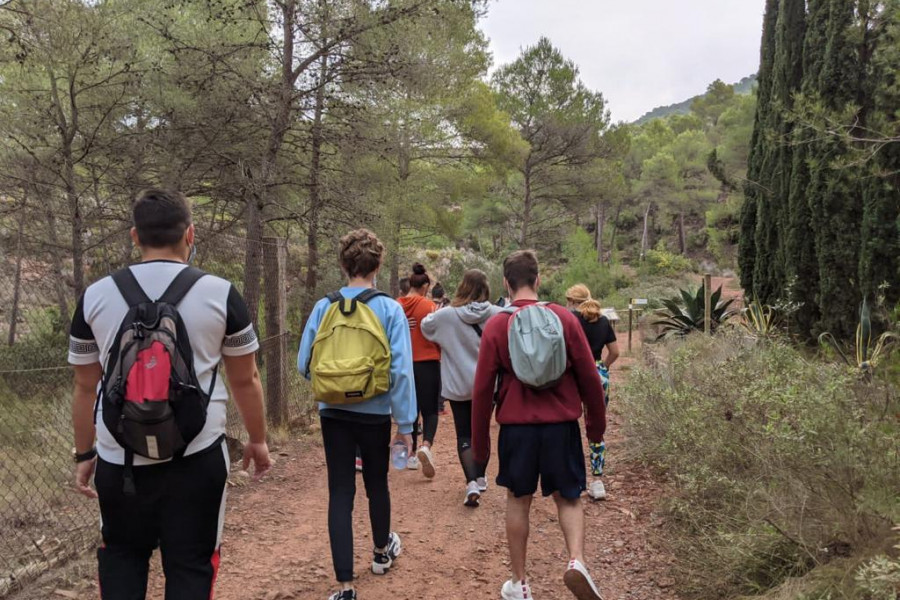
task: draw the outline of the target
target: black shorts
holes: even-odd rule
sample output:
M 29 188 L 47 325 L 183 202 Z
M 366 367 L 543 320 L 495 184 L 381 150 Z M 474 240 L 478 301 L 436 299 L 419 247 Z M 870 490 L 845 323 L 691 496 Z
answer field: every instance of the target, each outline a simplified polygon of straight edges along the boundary
M 499 466 L 497 484 L 508 489 L 517 497 L 529 496 L 536 493 L 539 479 L 543 496 L 550 496 L 558 491 L 563 498 L 578 499 L 586 487 L 586 474 L 580 428 L 577 420 L 563 423 L 528 425 L 501 425 L 498 444 Z

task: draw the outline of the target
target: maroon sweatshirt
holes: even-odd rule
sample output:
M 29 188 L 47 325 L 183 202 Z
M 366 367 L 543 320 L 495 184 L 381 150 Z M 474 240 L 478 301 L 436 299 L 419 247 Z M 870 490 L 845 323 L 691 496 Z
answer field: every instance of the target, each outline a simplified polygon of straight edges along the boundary
M 602 441 L 606 425 L 606 414 L 602 383 L 590 348 L 580 323 L 570 311 L 559 305 L 549 304 L 549 308 L 557 314 L 562 322 L 568 358 L 568 367 L 562 379 L 553 387 L 541 391 L 527 387 L 513 375 L 508 344 L 508 327 L 511 314 L 501 313 L 491 318 L 484 327 L 474 382 L 472 414 L 473 448 L 475 459 L 483 464 L 490 457 L 490 424 L 496 379 L 498 374 L 502 374 L 496 418 L 499 424 L 538 424 L 574 421 L 579 420 L 584 405 L 588 440 L 595 442 Z M 521 300 L 513 303 L 515 307 L 527 306 L 537 301 Z

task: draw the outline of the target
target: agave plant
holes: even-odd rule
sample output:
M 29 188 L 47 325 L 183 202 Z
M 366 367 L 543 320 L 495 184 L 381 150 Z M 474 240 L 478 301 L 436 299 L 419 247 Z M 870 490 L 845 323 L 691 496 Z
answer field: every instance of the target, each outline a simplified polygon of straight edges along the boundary
M 859 369 L 863 376 L 870 378 L 879 364 L 890 355 L 900 337 L 895 333 L 888 330 L 873 340 L 871 312 L 868 302 L 864 299 L 860 308 L 860 315 L 853 347 L 849 348 L 842 344 L 829 332 L 822 333 L 819 337 L 820 344 L 831 346 L 842 360 L 848 365 Z
M 777 330 L 780 320 L 778 312 L 775 308 L 769 305 L 765 305 L 757 300 L 752 300 L 743 311 L 744 318 L 740 324 L 750 336 L 758 339 L 771 337 Z
M 705 331 L 705 295 L 702 285 L 694 293 L 688 290 L 680 289 L 680 296 L 662 301 L 664 308 L 659 310 L 656 314 L 660 318 L 653 323 L 662 329 L 657 339 L 678 336 L 684 336 L 694 331 Z M 720 286 L 711 296 L 711 331 L 716 331 L 719 326 L 735 315 L 737 311 L 729 309 L 735 300 L 721 301 L 722 287 Z

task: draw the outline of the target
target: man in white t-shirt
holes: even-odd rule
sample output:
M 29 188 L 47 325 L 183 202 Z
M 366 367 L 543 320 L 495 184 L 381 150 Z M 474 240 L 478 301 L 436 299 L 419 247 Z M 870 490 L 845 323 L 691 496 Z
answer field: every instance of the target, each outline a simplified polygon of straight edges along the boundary
M 209 600 L 218 569 L 229 461 L 224 439 L 228 390 L 216 373 L 222 360 L 229 386 L 250 437 L 244 449 L 244 469 L 254 462 L 257 479 L 270 468 L 261 384 L 254 355 L 260 346 L 243 299 L 228 281 L 207 274 L 196 281 L 176 307 L 189 336 L 195 374 L 202 390 L 211 390 L 205 426 L 177 458 L 165 462 L 133 455 L 133 469 L 126 460 L 126 452 L 106 427 L 98 395 L 103 369 L 129 306 L 111 276 L 92 284 L 79 300 L 71 326 L 69 361 L 75 368 L 73 415 L 75 435 L 76 486 L 80 492 L 100 502 L 103 544 L 97 553 L 101 598 L 108 600 L 144 600 L 146 593 L 149 560 L 153 550 L 159 546 L 166 578 L 166 600 Z M 130 267 L 131 275 L 149 299 L 159 299 L 193 255 L 195 233 L 188 204 L 182 193 L 160 190 L 143 191 L 134 204 L 131 236 L 141 252 L 142 262 Z M 133 496 L 124 484 L 127 479 L 135 485 Z M 97 492 L 90 487 L 92 475 Z

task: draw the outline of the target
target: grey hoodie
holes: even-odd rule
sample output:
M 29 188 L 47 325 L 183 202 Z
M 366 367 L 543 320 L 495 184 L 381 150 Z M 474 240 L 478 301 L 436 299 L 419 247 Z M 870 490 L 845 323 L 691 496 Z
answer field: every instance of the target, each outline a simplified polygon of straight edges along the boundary
M 459 307 L 446 307 L 428 315 L 421 323 L 421 331 L 425 338 L 441 346 L 441 366 L 442 396 L 450 400 L 461 401 L 471 400 L 479 349 L 481 341 L 480 336 L 473 325 L 479 325 L 482 329 L 487 320 L 504 309 L 487 302 L 478 302 Z

